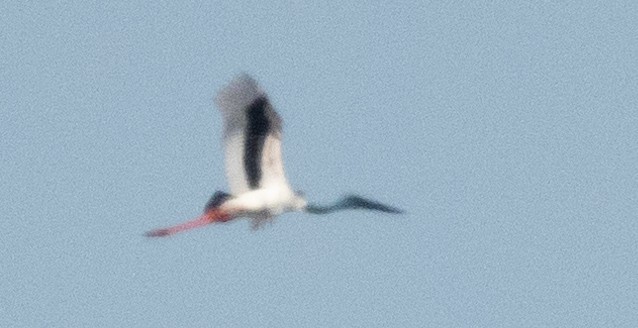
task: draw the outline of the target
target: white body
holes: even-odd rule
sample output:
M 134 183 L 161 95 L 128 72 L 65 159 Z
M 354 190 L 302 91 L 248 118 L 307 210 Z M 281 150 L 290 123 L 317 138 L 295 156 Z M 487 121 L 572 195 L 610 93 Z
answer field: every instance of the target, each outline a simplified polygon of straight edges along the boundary
M 269 102 L 264 91 L 259 87 L 256 81 L 247 75 L 241 75 L 232 81 L 217 94 L 216 102 L 224 118 L 224 139 L 226 172 L 231 195 L 223 192 L 217 192 L 206 205 L 204 214 L 193 220 L 175 226 L 149 231 L 146 235 L 150 237 L 162 237 L 199 227 L 215 222 L 223 222 L 242 217 L 252 219 L 252 229 L 258 228 L 264 223 L 285 212 L 294 211 L 304 211 L 314 214 L 326 214 L 336 211 L 348 209 L 366 209 L 398 214 L 402 210 L 354 195 L 346 195 L 332 205 L 326 206 L 308 204 L 304 198 L 292 190 L 285 176 L 281 151 L 282 129 L 282 121 Z
M 299 204 L 296 200 L 296 196 L 289 187 L 271 187 L 252 190 L 238 195 L 224 203 L 221 207 L 222 210 L 227 210 L 232 213 L 236 213 L 242 216 L 261 219 L 276 216 L 288 211 L 303 210 L 303 203 Z
M 241 75 L 232 81 L 218 93 L 216 100 L 217 105 L 221 112 L 224 120 L 224 132 L 225 164 L 228 183 L 233 197 L 222 204 L 220 209 L 227 211 L 235 216 L 254 218 L 253 227 L 258 227 L 263 221 L 288 211 L 299 211 L 305 208 L 307 202 L 294 193 L 286 179 L 283 166 L 281 147 L 282 134 L 281 129 L 281 119 L 268 103 L 262 108 L 263 122 L 269 126 L 268 132 L 265 136 L 261 148 L 261 156 L 259 160 L 260 176 L 258 187 L 251 187 L 247 175 L 244 157 L 252 155 L 246 153 L 245 147 L 250 116 L 248 112 L 256 100 L 263 99 L 267 100 L 265 92 L 261 89 L 255 80 L 246 75 Z

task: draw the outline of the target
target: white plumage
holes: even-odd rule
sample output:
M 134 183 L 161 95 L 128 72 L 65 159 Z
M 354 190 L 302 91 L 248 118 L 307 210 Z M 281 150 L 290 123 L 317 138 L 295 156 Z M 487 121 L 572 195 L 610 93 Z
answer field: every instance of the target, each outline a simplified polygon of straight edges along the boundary
M 224 143 L 226 174 L 231 194 L 217 191 L 206 206 L 204 214 L 196 219 L 176 226 L 150 231 L 147 236 L 165 236 L 215 222 L 225 222 L 236 218 L 245 217 L 253 220 L 253 228 L 259 227 L 265 221 L 285 212 L 296 211 L 304 211 L 315 214 L 325 214 L 344 209 L 365 209 L 381 211 L 389 213 L 401 213 L 401 210 L 367 199 L 353 195 L 345 196 L 330 206 L 309 205 L 301 194 L 293 191 L 286 178 L 284 171 L 281 146 L 282 136 L 282 121 L 271 105 L 266 94 L 254 79 L 243 73 L 219 91 L 216 98 L 216 104 L 222 114 L 224 125 L 223 139 Z
M 224 140 L 226 172 L 231 194 L 238 195 L 251 190 L 248 182 L 245 164 L 245 156 L 246 132 L 248 121 L 247 109 L 258 99 L 265 99 L 264 110 L 268 112 L 269 119 L 273 121 L 273 127 L 267 131 L 260 160 L 261 174 L 262 175 L 259 186 L 263 188 L 275 187 L 284 188 L 289 186 L 284 173 L 281 151 L 281 141 L 282 137 L 281 120 L 277 113 L 271 108 L 266 95 L 254 79 L 247 75 L 243 74 L 233 80 L 224 88 L 218 92 L 216 103 L 222 115 L 224 123 Z
M 253 219 L 253 226 L 257 227 L 265 220 L 290 210 L 302 210 L 306 205 L 304 200 L 296 196 L 288 183 L 284 172 L 281 149 L 282 132 L 280 116 L 273 109 L 265 93 L 253 78 L 243 73 L 218 92 L 216 102 L 224 121 L 224 139 L 226 174 L 231 192 L 234 196 L 221 206 L 222 209 Z

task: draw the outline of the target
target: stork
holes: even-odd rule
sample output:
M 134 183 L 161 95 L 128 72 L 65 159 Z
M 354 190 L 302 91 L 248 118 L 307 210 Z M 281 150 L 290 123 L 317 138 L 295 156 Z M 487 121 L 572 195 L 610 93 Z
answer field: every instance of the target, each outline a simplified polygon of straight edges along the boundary
M 252 228 L 256 229 L 280 214 L 287 212 L 307 212 L 313 214 L 326 214 L 341 210 L 354 209 L 365 209 L 397 214 L 402 213 L 400 209 L 355 195 L 346 195 L 331 205 L 308 204 L 301 192 L 293 191 L 286 178 L 283 167 L 281 146 L 282 134 L 282 120 L 273 108 L 266 94 L 255 80 L 247 74 L 241 74 L 218 92 L 215 102 L 222 114 L 224 125 L 223 137 L 225 152 L 225 165 L 227 178 L 231 193 L 217 191 L 206 204 L 203 214 L 197 218 L 175 226 L 152 230 L 145 234 L 150 237 L 161 237 L 213 223 L 224 222 L 239 218 L 248 218 L 252 220 Z

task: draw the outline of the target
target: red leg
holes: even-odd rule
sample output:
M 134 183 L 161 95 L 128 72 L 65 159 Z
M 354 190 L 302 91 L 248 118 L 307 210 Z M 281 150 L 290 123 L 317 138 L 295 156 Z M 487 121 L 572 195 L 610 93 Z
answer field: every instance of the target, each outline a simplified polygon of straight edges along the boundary
M 184 231 L 189 230 L 210 224 L 216 222 L 226 222 L 232 219 L 231 215 L 216 209 L 214 209 L 207 212 L 203 215 L 195 219 L 185 222 L 181 224 L 166 228 L 156 229 L 145 233 L 145 236 L 150 237 L 163 237 L 168 236 Z

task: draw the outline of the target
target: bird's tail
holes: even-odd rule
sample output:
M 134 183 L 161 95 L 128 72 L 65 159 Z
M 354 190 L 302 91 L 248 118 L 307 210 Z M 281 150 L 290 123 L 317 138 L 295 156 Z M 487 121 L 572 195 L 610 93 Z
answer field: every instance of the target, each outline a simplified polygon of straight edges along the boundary
M 145 233 L 145 236 L 150 237 L 164 237 L 172 235 L 181 232 L 193 229 L 217 222 L 226 222 L 232 217 L 228 214 L 218 209 L 211 209 L 201 216 L 195 219 L 170 227 L 157 229 L 152 230 Z

